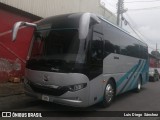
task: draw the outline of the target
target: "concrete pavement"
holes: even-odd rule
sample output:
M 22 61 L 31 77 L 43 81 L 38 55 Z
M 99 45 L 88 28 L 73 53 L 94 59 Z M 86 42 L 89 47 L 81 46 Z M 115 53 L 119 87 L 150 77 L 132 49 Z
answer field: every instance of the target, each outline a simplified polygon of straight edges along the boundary
M 145 85 L 140 93 L 136 93 L 131 91 L 121 95 L 117 96 L 116 99 L 110 107 L 106 108 L 102 108 L 98 105 L 95 105 L 84 109 L 84 110 L 89 111 L 160 111 L 160 81 L 156 82 L 150 82 Z M 3 111 L 49 111 L 69 110 L 78 110 L 79 108 L 70 107 L 56 104 L 52 103 L 45 102 L 26 96 L 22 93 L 20 91 L 20 94 L 12 94 L 1 97 L 0 98 L 0 110 Z M 82 116 L 83 117 L 71 118 L 62 118 L 58 117 L 54 118 L 57 120 L 68 119 L 75 119 L 82 120 L 80 119 L 89 120 L 95 120 L 102 119 L 106 120 L 106 118 L 99 117 L 93 118 L 94 117 L 85 118 Z M 130 118 L 128 119 L 135 120 L 145 119 L 148 120 L 160 120 L 160 118 L 152 118 L 148 117 L 146 118 Z M 126 120 L 129 118 L 125 118 L 121 117 L 123 118 L 107 118 L 107 120 Z M 23 89 L 23 85 L 21 85 L 22 91 Z M 48 120 L 46 119 L 50 120 L 50 118 L 45 119 Z

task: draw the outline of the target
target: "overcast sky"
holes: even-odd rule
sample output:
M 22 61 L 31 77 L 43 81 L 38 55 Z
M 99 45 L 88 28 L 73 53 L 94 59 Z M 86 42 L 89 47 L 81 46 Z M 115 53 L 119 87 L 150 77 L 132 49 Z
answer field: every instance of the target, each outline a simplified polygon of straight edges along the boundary
M 154 49 L 155 51 L 156 47 L 156 43 L 158 44 L 158 48 L 160 52 L 160 0 L 124 0 L 124 7 L 128 9 L 128 10 L 124 15 L 124 16 L 127 20 L 137 32 L 139 32 L 143 35 L 140 35 L 143 40 L 144 41 L 148 44 L 149 48 L 149 52 L 150 52 Z M 114 13 L 116 14 L 116 4 L 118 0 L 103 0 L 100 2 L 104 2 L 107 9 L 108 9 Z M 126 27 L 122 27 L 131 33 L 133 34 L 132 30 L 130 30 L 129 26 L 124 26 Z M 142 9 L 140 10 L 134 10 L 136 9 Z M 148 9 L 143 9 L 146 8 Z

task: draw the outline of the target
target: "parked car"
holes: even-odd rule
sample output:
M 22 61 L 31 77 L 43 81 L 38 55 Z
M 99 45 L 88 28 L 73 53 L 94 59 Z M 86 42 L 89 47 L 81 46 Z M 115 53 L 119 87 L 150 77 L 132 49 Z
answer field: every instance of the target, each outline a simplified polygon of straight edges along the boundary
M 159 74 L 159 79 L 160 77 L 160 68 L 155 68 L 157 69 Z
M 149 68 L 149 81 L 159 81 L 160 75 L 157 69 L 155 68 Z

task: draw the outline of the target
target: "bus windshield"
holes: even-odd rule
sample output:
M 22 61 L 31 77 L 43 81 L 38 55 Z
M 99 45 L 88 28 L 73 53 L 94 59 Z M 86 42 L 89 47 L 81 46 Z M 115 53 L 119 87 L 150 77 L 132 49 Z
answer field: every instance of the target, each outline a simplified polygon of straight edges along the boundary
M 29 60 L 28 64 L 30 67 L 31 68 L 35 68 L 36 66 L 40 66 L 49 65 L 49 63 L 51 67 L 61 66 L 67 63 L 71 63 L 74 64 L 78 61 L 76 61 L 79 49 L 80 40 L 78 38 L 78 30 L 74 28 L 61 28 L 57 29 L 44 29 L 38 30 L 34 32 L 34 40 L 32 48 L 31 56 Z M 38 68 L 36 69 L 41 69 L 39 68 Z
M 76 57 L 78 52 L 79 45 L 78 32 L 76 29 L 53 29 L 51 30 L 44 30 L 36 31 L 35 34 L 35 38 L 33 46 L 33 49 L 31 55 L 31 60 L 32 58 L 45 59 L 58 59 L 63 60 L 67 62 L 72 62 L 76 61 Z

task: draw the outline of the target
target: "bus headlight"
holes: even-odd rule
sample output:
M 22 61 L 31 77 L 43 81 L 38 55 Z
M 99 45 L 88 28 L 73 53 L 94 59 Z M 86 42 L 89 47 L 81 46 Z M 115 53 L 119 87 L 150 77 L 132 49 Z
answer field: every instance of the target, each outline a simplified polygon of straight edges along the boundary
M 73 92 L 76 91 L 80 90 L 86 87 L 87 85 L 87 83 L 83 83 L 81 84 L 74 85 L 68 86 L 67 86 L 69 91 Z

